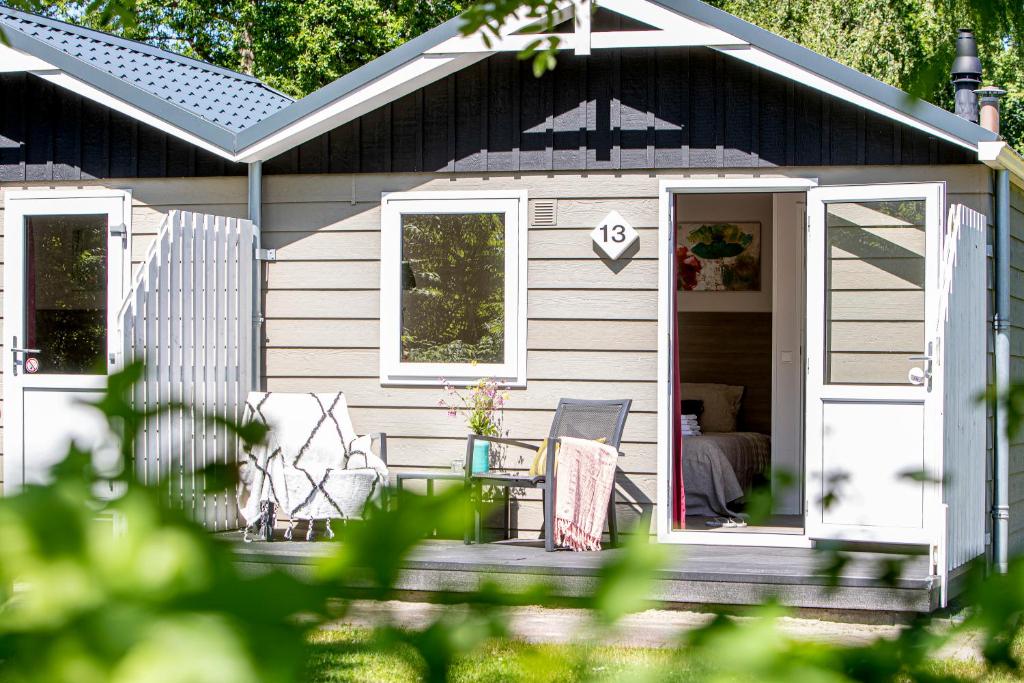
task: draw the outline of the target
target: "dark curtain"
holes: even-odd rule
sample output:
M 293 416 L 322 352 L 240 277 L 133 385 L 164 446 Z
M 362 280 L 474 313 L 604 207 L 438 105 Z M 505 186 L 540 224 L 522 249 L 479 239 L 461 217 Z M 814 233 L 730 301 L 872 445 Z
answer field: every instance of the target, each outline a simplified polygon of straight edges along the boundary
M 670 244 L 672 269 L 671 288 L 671 323 L 674 327 L 673 342 L 670 350 L 672 367 L 672 385 L 669 394 L 672 405 L 670 412 L 670 432 L 671 436 L 670 453 L 672 465 L 672 513 L 673 527 L 679 529 L 684 527 L 686 508 L 683 480 L 682 456 L 683 450 L 681 427 L 681 404 L 679 354 L 680 345 L 679 340 L 680 336 L 678 308 L 678 275 L 679 263 L 676 254 L 676 231 L 674 225 L 670 234 Z

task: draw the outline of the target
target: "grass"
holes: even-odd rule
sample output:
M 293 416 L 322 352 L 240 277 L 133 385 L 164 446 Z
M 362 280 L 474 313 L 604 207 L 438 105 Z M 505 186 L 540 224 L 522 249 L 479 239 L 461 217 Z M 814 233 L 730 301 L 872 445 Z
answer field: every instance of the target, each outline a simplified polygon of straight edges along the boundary
M 702 680 L 701 671 L 685 661 L 674 662 L 671 651 L 657 649 L 575 645 L 535 645 L 513 640 L 502 640 L 491 643 L 470 656 L 459 659 L 452 672 L 451 683 L 501 682 L 505 683 L 532 682 L 567 682 L 597 678 L 661 681 L 687 681 Z M 317 632 L 311 639 L 310 667 L 305 680 L 312 683 L 410 683 L 421 680 L 422 665 L 411 648 L 383 646 L 373 641 L 373 634 L 370 630 L 344 628 L 339 630 Z
M 571 682 L 586 680 L 603 680 L 678 683 L 706 680 L 716 672 L 671 650 L 609 646 L 567 645 L 535 645 L 513 640 L 501 640 L 492 643 L 473 654 L 458 660 L 449 680 L 453 683 Z M 365 629 L 343 628 L 338 630 L 316 632 L 312 637 L 309 669 L 304 679 L 310 683 L 411 683 L 421 680 L 422 663 L 409 647 L 385 645 L 375 641 L 373 632 Z M 998 683 L 1023 680 L 1018 676 L 987 673 L 981 663 L 946 659 L 935 663 L 934 672 L 937 676 L 988 683 Z

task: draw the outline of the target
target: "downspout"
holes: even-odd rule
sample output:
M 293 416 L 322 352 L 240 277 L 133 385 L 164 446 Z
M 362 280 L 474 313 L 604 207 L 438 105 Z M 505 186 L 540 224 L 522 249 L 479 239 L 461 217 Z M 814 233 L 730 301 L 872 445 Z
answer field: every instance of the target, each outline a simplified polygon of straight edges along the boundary
M 262 366 L 261 361 L 264 317 L 262 307 L 262 247 L 261 243 L 262 193 L 262 161 L 248 163 L 248 217 L 253 225 L 254 251 L 253 269 L 252 306 L 253 315 L 252 324 L 252 390 L 259 390 L 262 384 L 261 379 Z
M 1019 176 L 1022 159 L 1003 141 L 979 143 L 979 159 L 994 169 L 995 233 L 993 237 L 994 299 L 993 323 L 995 388 L 996 392 L 993 459 L 992 524 L 992 563 L 995 573 L 1006 573 L 1008 568 L 1009 542 L 1009 469 L 1010 449 L 1008 427 L 1008 412 L 1006 402 L 1010 386 L 1010 270 L 1011 266 L 1010 205 L 1011 167 Z M 980 100 L 980 125 L 998 135 L 1000 131 L 999 103 L 1007 91 L 990 86 L 975 91 Z
M 991 512 L 993 520 L 993 565 L 996 573 L 1006 573 L 1008 565 L 1009 527 L 1009 462 L 1010 452 L 1006 404 L 1004 399 L 1008 394 L 1010 383 L 1010 288 L 1009 280 L 1011 259 L 1010 246 L 1010 171 L 998 168 L 995 172 L 995 230 L 994 241 L 995 309 L 993 318 L 995 389 L 1000 400 L 996 400 L 993 479 L 993 503 Z

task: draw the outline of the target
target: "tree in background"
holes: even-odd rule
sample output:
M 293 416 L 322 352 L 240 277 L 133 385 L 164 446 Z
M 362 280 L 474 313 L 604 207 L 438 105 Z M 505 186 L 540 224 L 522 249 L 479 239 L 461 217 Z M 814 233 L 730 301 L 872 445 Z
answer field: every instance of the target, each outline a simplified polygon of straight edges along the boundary
M 297 98 L 307 94 L 462 12 L 466 3 L 455 0 L 57 0 L 21 0 L 27 9 L 142 41 L 260 78 L 271 86 Z
M 78 23 L 108 30 L 252 75 L 291 95 L 303 96 L 463 11 L 467 11 L 466 32 L 495 33 L 516 9 L 525 4 L 539 17 L 549 16 L 554 0 L 323 0 L 15 0 L 14 4 Z M 714 5 L 838 61 L 948 109 L 952 103 L 949 69 L 953 59 L 956 28 L 963 26 L 975 27 L 985 71 L 985 82 L 1002 86 L 1010 93 L 1004 101 L 1004 135 L 1018 150 L 1024 150 L 1024 4 L 1017 0 L 737 0 L 709 0 Z M 558 53 L 539 43 L 534 63 L 540 73 L 555 65 Z
M 950 68 L 955 56 L 955 39 L 957 27 L 971 27 L 975 29 L 984 70 L 984 84 L 998 85 L 1009 92 L 1003 103 L 1003 135 L 1019 150 L 1024 152 L 1024 4 L 1019 0 L 789 0 L 712 0 L 712 4 L 839 62 L 949 110 L 953 107 L 953 93 L 950 83 Z

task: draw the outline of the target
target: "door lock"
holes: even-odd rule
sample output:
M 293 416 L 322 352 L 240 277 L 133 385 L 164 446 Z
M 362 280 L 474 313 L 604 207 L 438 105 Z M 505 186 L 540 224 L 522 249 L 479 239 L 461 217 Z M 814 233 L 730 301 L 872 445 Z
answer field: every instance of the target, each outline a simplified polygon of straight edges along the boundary
M 24 356 L 28 354 L 37 354 L 41 353 L 41 349 L 21 348 L 18 347 L 18 337 L 14 335 L 12 348 L 10 350 L 12 354 L 12 374 L 17 377 L 18 373 L 18 367 L 24 365 Z

